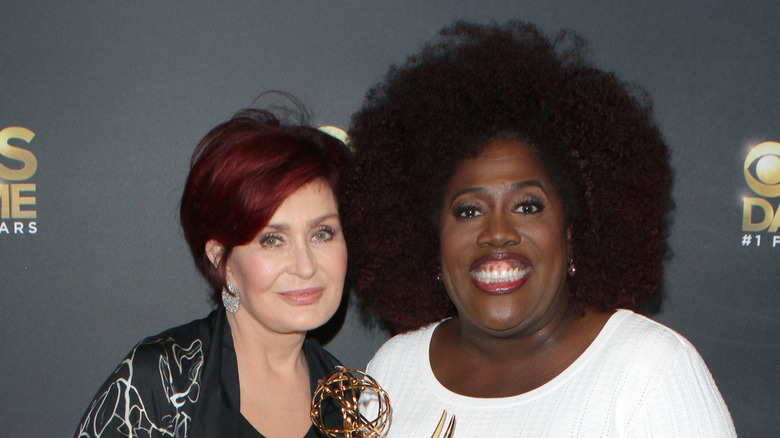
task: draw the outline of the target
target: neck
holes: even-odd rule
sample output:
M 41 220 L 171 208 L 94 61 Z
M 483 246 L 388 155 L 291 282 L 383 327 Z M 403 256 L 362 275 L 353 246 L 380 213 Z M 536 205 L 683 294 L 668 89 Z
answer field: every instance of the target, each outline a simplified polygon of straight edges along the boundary
M 305 364 L 302 348 L 306 332 L 296 332 L 284 333 L 275 331 L 262 324 L 240 309 L 236 314 L 227 313 L 227 320 L 231 330 L 236 355 L 240 362 L 251 363 L 259 369 L 283 373 Z
M 516 361 L 520 359 L 532 359 L 537 356 L 549 353 L 554 349 L 567 344 L 566 340 L 576 335 L 576 329 L 582 318 L 573 309 L 565 292 L 557 295 L 556 302 L 548 306 L 548 310 L 543 314 L 528 317 L 514 326 L 498 330 L 493 330 L 486 327 L 478 326 L 464 318 L 453 318 L 454 338 L 463 349 L 471 351 L 476 355 L 491 360 L 499 360 Z
M 551 316 L 528 329 L 511 333 L 494 334 L 476 329 L 460 319 L 455 320 L 456 333 L 455 337 L 464 349 L 491 361 L 503 361 L 532 360 L 536 357 L 550 353 L 557 348 L 565 344 L 567 339 L 572 335 L 579 318 L 572 310 Z
M 504 332 L 485 330 L 457 317 L 439 326 L 434 333 L 430 346 L 429 355 L 432 370 L 440 382 L 451 391 L 464 395 L 478 397 L 502 397 L 520 394 L 544 385 L 572 364 L 587 348 L 599 333 L 610 314 L 587 311 L 581 317 L 567 305 L 562 312 L 558 312 L 520 329 Z

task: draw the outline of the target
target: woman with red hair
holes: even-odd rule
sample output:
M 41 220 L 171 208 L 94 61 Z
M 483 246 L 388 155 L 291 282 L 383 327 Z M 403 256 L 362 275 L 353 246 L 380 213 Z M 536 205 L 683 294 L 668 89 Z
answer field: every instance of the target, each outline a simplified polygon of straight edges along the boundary
M 335 138 L 305 124 L 285 124 L 270 112 L 248 108 L 206 134 L 195 150 L 181 203 L 181 224 L 196 263 L 210 283 L 212 300 L 218 307 L 206 317 L 147 338 L 135 346 L 101 387 L 79 425 L 75 437 L 204 437 L 227 436 L 258 437 L 321 437 L 309 419 L 311 396 L 318 380 L 334 372 L 339 362 L 306 333 L 328 321 L 340 305 L 348 256 L 339 216 L 343 174 L 350 156 L 344 144 Z M 340 424 L 339 412 L 324 408 L 325 417 Z

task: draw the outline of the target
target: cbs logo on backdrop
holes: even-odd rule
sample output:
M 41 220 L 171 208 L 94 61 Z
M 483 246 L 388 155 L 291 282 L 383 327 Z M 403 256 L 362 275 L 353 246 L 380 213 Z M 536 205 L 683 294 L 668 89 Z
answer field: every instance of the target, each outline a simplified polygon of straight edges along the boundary
M 743 218 L 742 229 L 745 233 L 742 238 L 742 246 L 761 246 L 761 234 L 749 234 L 766 232 L 774 234 L 769 242 L 772 247 L 780 247 L 780 235 L 776 234 L 780 226 L 780 197 L 780 142 L 764 142 L 753 147 L 746 156 L 744 164 L 744 175 L 746 183 L 756 196 L 743 197 Z
M 6 127 L 0 131 L 0 237 L 10 235 L 37 234 L 37 214 L 35 209 L 36 201 L 36 184 L 29 181 L 37 172 L 37 159 L 31 151 L 22 147 L 11 145 L 11 139 L 15 143 L 25 142 L 29 144 L 35 135 L 31 130 L 21 127 Z

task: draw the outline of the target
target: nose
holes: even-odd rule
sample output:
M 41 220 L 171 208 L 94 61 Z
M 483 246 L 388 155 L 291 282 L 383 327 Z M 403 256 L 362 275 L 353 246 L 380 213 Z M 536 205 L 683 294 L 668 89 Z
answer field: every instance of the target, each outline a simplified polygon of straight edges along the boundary
M 515 245 L 521 242 L 521 236 L 515 225 L 508 215 L 500 214 L 487 215 L 483 223 L 483 228 L 478 237 L 478 246 L 494 246 L 499 247 L 507 245 Z
M 305 279 L 311 278 L 317 272 L 317 264 L 311 249 L 308 245 L 304 244 L 296 245 L 294 249 L 293 260 L 291 267 L 291 273 Z

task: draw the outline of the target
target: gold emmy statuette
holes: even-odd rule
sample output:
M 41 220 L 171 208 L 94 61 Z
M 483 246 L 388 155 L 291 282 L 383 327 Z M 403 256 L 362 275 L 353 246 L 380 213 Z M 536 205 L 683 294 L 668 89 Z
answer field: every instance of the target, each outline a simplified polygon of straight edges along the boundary
M 312 399 L 311 414 L 312 421 L 319 430 L 328 437 L 337 438 L 379 438 L 388 424 L 390 409 L 389 399 L 386 393 L 373 378 L 361 371 L 342 367 L 326 379 L 321 379 Z M 335 404 L 340 410 L 343 424 L 339 427 L 327 426 L 323 423 L 324 408 Z M 378 409 L 371 408 L 377 418 L 370 419 L 360 412 L 358 404 L 361 394 L 365 397 L 378 404 Z
M 451 418 L 446 430 L 444 431 L 444 435 L 441 435 L 442 431 L 447 415 L 446 410 L 444 410 L 437 426 L 431 438 L 453 438 L 454 434 L 454 430 L 456 422 L 454 414 Z

